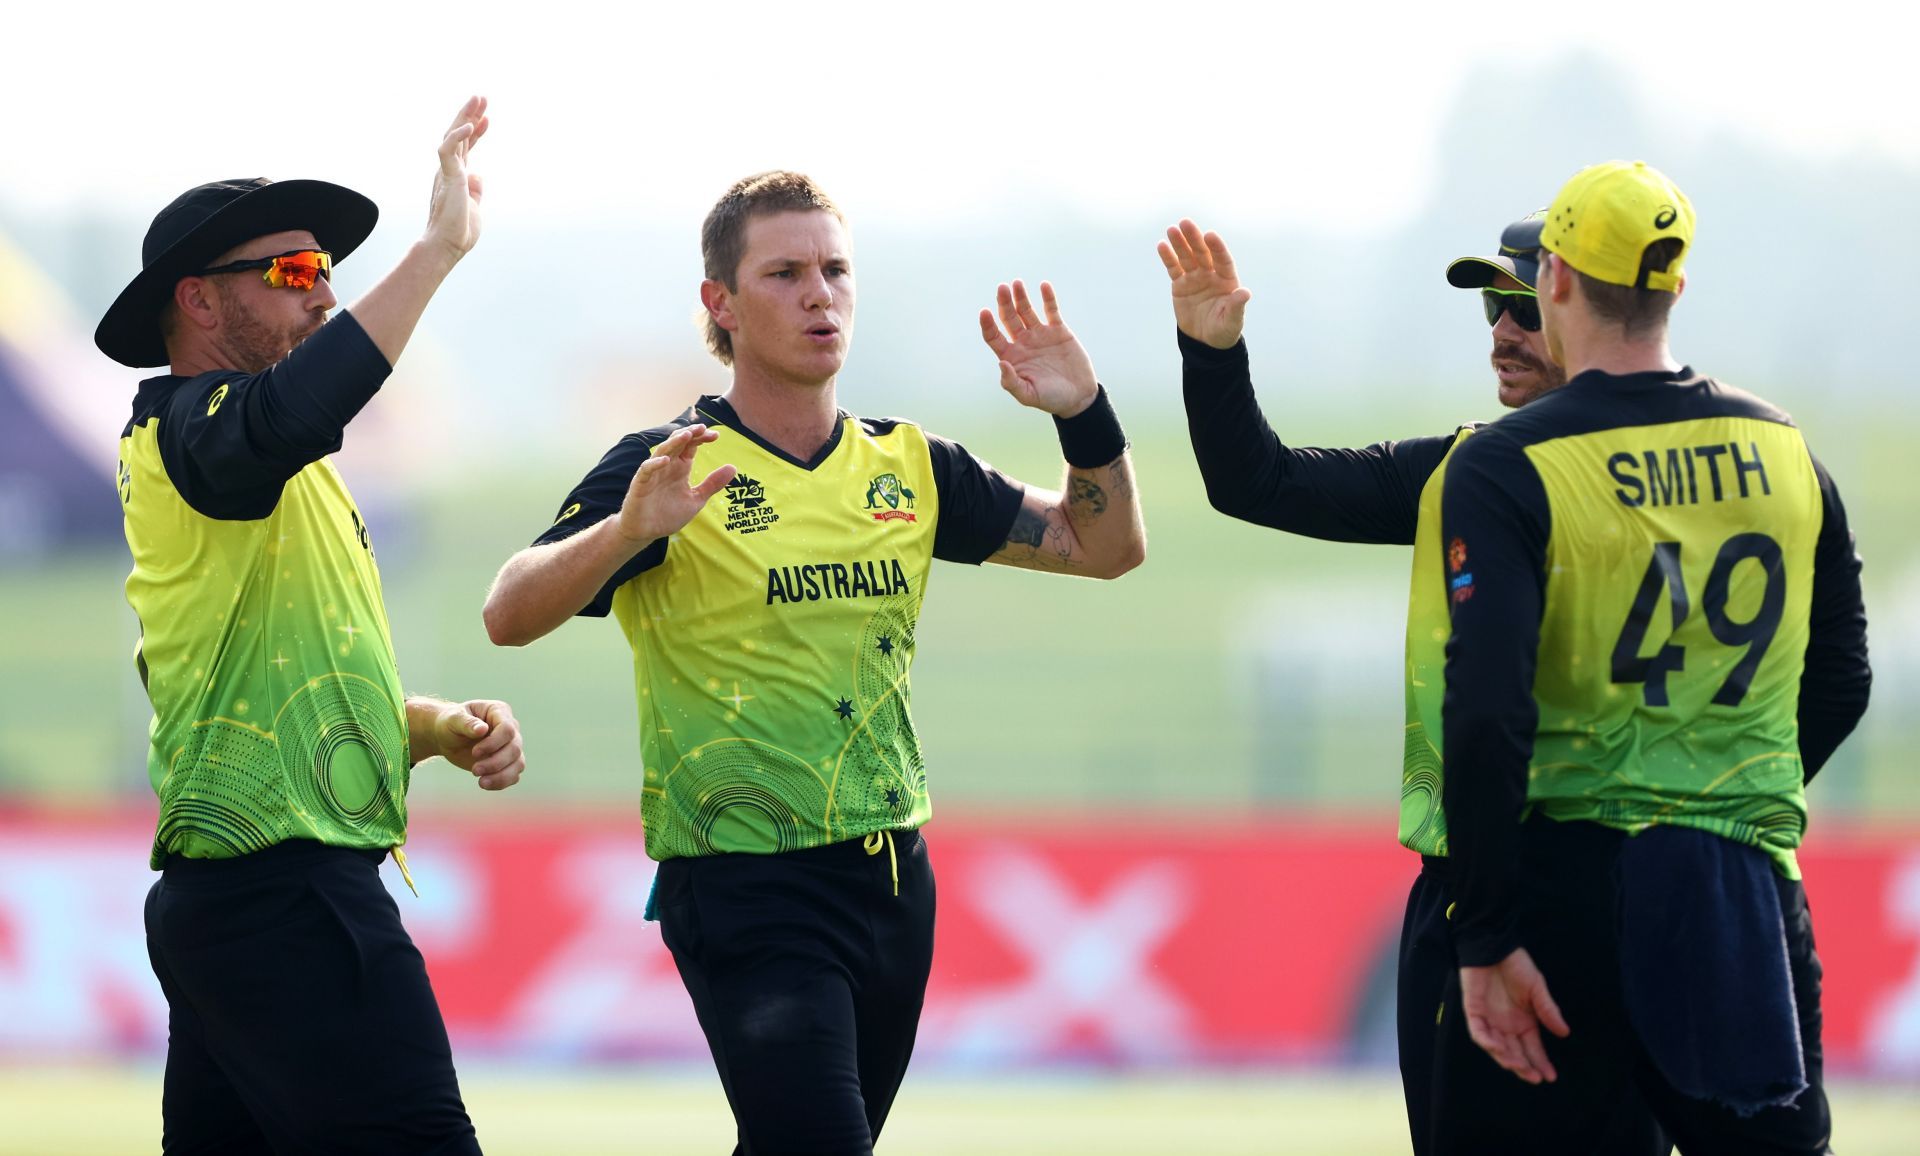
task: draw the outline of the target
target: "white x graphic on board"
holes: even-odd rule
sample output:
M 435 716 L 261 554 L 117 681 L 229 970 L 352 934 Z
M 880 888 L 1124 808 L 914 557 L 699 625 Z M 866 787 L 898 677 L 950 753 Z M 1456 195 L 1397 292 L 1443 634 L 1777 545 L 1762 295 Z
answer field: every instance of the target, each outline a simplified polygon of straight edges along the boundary
M 1183 1055 L 1190 1042 L 1190 1013 L 1183 999 L 1149 971 L 1150 956 L 1185 919 L 1189 887 L 1180 866 L 1166 861 L 1143 863 L 1120 876 L 1102 894 L 1084 898 L 1043 859 L 1010 847 L 982 858 L 962 892 L 978 913 L 1030 966 L 1026 976 L 1006 985 L 929 1008 L 925 1028 L 951 1058 L 962 1063 L 1039 1058 L 1067 1043 L 1076 1030 L 1090 1032 L 1126 1058 L 1165 1060 Z

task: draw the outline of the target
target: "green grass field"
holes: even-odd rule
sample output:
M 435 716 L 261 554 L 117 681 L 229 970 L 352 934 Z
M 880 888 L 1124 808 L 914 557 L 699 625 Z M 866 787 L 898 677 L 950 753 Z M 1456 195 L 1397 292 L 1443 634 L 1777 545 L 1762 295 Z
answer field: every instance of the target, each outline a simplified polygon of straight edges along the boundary
M 1043 1154 L 1204 1154 L 1335 1153 L 1345 1156 L 1386 1156 L 1408 1152 L 1398 1083 L 1388 1075 L 1098 1076 L 1061 1074 L 985 1079 L 934 1075 L 909 1077 L 878 1151 L 915 1156 L 1039 1156 Z M 709 1073 L 647 1069 L 521 1069 L 472 1066 L 463 1076 L 463 1090 L 489 1156 L 581 1156 L 644 1152 L 654 1156 L 713 1156 L 731 1149 L 731 1121 L 716 1081 Z M 116 1156 L 158 1148 L 159 1072 L 149 1068 L 0 1068 L 0 1156 Z M 1831 1090 L 1837 1124 L 1835 1150 L 1843 1156 L 1902 1156 L 1912 1152 L 1920 1127 L 1920 1095 L 1913 1089 L 1842 1084 Z

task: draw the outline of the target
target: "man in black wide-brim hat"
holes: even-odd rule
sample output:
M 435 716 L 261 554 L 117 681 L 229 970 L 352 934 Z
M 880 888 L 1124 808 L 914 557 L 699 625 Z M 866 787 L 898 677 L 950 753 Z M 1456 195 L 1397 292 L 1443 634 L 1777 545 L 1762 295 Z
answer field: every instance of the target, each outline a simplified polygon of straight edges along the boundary
M 394 269 L 350 309 L 333 317 L 332 269 L 371 233 L 378 211 L 364 196 L 322 181 L 221 180 L 191 189 L 158 214 L 143 243 L 143 268 L 100 321 L 95 343 L 120 364 L 170 369 L 141 383 L 119 448 L 119 488 L 134 565 L 126 592 L 142 626 L 135 664 L 154 707 L 148 770 L 161 805 L 150 865 L 162 872 L 145 905 L 149 956 L 171 1009 L 163 1111 L 165 1153 L 479 1153 L 452 1064 L 448 1036 L 422 961 L 377 873 L 389 852 L 405 875 L 406 795 L 412 764 L 439 754 L 494 791 L 515 784 L 524 766 L 518 726 L 505 702 L 452 703 L 402 694 L 368 530 L 328 456 L 341 446 L 346 425 L 382 386 L 435 290 L 479 236 L 480 179 L 467 171 L 467 153 L 488 128 L 483 98 L 468 100 L 441 143 L 427 230 Z

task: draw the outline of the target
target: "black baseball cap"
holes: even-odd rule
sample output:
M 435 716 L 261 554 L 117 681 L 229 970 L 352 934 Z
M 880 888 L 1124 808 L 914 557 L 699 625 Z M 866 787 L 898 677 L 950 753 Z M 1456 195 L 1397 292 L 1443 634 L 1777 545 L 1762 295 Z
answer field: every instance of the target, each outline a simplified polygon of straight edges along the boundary
M 179 280 L 205 267 L 219 255 L 253 238 L 290 230 L 307 230 L 337 265 L 366 239 L 376 224 L 379 210 L 369 198 L 341 186 L 316 180 L 273 181 L 262 177 L 209 182 L 183 193 L 156 215 L 142 243 L 143 269 L 119 295 L 96 328 L 95 345 L 115 361 L 131 367 L 157 367 L 169 362 L 159 323 L 161 311 Z
M 1499 273 L 1507 274 L 1532 291 L 1537 285 L 1537 251 L 1539 246 L 1540 224 L 1546 212 L 1543 208 L 1506 227 L 1501 234 L 1498 256 L 1463 256 L 1450 263 L 1446 270 L 1447 281 L 1457 288 L 1482 289 L 1491 287 Z

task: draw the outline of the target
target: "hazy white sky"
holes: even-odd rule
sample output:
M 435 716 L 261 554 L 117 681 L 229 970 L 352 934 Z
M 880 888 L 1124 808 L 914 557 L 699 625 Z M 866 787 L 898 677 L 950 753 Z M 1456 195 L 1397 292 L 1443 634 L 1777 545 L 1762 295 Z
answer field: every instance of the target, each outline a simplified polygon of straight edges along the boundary
M 862 220 L 962 219 L 1032 207 L 1117 219 L 1181 209 L 1357 229 L 1417 211 L 1436 166 L 1436 132 L 1465 76 L 1490 62 L 1537 69 L 1584 50 L 1626 70 L 1653 111 L 1696 135 L 1730 131 L 1810 159 L 1874 153 L 1920 168 L 1920 89 L 1905 40 L 1879 26 L 1885 5 L 1820 4 L 1817 17 L 1769 18 L 1764 5 L 1610 2 L 1602 6 L 1216 3 L 1107 4 L 800 3 L 599 4 L 538 0 L 504 6 L 384 3 L 154 5 L 70 1 L 9 12 L 0 88 L 0 204 L 32 214 L 75 207 L 145 220 L 183 187 L 220 176 L 318 176 L 359 187 L 401 220 L 424 193 L 433 144 L 468 91 L 490 96 L 496 121 L 474 164 L 488 181 L 489 214 L 559 214 L 585 221 L 662 213 L 693 222 L 732 178 L 772 166 L 805 168 Z

